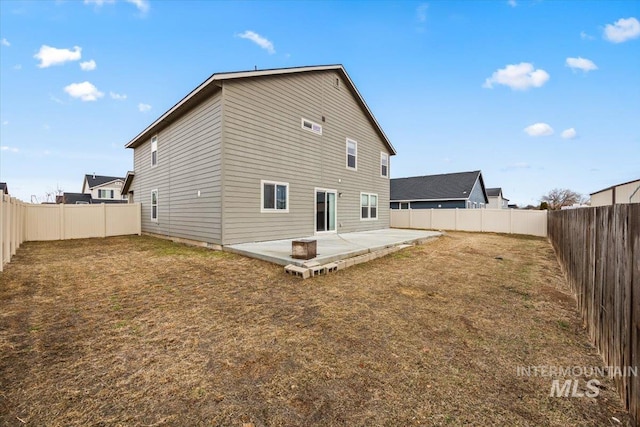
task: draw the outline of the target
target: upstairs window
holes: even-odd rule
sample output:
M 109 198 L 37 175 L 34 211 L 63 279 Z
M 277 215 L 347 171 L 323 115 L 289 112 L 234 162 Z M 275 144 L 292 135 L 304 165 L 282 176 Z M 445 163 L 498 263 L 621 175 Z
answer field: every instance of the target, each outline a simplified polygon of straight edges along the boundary
M 351 169 L 357 170 L 357 142 L 353 140 L 347 139 L 346 142 L 346 168 Z
M 151 140 L 151 166 L 156 166 L 158 161 L 157 154 L 157 136 L 153 136 Z
M 262 188 L 262 195 L 261 212 L 288 212 L 288 183 L 273 182 L 261 180 Z
M 310 131 L 319 135 L 322 135 L 322 126 L 309 120 L 302 118 L 301 120 L 301 124 L 302 128 Z
M 388 177 L 389 157 L 390 156 L 386 153 L 381 153 L 381 177 Z
M 100 189 L 98 191 L 98 198 L 101 199 L 114 199 L 114 190 L 110 190 Z
M 378 198 L 376 194 L 361 193 L 361 220 L 373 219 L 377 219 L 377 204 Z
M 151 191 L 151 218 L 150 218 L 152 222 L 158 222 L 158 190 L 157 189 Z

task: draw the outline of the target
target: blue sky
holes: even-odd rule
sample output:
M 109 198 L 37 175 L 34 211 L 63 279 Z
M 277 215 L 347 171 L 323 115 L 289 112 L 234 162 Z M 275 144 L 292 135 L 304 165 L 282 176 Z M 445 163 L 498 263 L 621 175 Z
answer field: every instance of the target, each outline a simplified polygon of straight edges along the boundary
M 59 190 L 80 192 L 84 173 L 122 176 L 132 168 L 132 152 L 123 145 L 214 72 L 342 63 L 399 153 L 391 162 L 392 178 L 482 169 L 487 187 L 502 187 L 506 197 L 521 205 L 537 204 L 542 195 L 557 186 L 587 194 L 640 176 L 640 1 L 564 1 L 290 2 L 107 0 L 1 2 L 0 9 L 0 181 L 7 181 L 11 194 L 26 201 Z

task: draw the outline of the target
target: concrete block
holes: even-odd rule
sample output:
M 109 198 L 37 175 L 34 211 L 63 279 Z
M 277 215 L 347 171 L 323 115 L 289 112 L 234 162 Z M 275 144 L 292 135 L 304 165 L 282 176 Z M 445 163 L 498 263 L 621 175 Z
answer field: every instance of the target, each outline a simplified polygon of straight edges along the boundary
M 332 263 L 327 264 L 324 266 L 326 269 L 326 274 L 330 273 L 335 272 L 338 270 L 338 263 L 334 262 Z
M 326 267 L 324 266 L 316 266 L 309 268 L 312 278 L 320 275 L 326 274 Z
M 299 277 L 303 279 L 307 279 L 307 278 L 311 277 L 311 273 L 310 269 L 291 264 L 286 266 L 285 267 L 285 273 Z
M 354 258 L 349 258 L 345 260 L 346 266 L 345 268 L 353 267 L 352 266 L 356 264 L 355 263 Z
M 347 268 L 347 261 L 345 260 L 341 260 L 336 263 L 337 265 L 337 269 L 338 271 Z
M 303 263 L 303 266 L 309 268 L 315 267 L 321 265 L 316 261 L 308 261 Z

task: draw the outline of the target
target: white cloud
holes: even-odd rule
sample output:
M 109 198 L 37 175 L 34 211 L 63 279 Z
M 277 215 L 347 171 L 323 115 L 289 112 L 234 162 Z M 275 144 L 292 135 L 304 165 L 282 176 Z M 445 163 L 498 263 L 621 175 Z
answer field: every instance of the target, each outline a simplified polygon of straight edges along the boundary
M 578 69 L 584 71 L 585 73 L 589 71 L 596 70 L 598 69 L 597 65 L 591 60 L 579 57 L 577 58 L 572 58 L 570 57 L 566 59 L 566 65 L 574 70 Z
M 427 17 L 427 11 L 429 6 L 427 3 L 423 3 L 418 6 L 416 10 L 416 14 L 418 22 L 423 23 L 426 21 Z
M 248 30 L 243 33 L 237 35 L 238 37 L 249 40 L 253 42 L 262 48 L 266 50 L 270 54 L 275 54 L 275 49 L 273 43 L 267 39 L 256 33 Z
M 139 111 L 142 112 L 146 112 L 150 110 L 152 108 L 151 105 L 142 103 L 139 103 L 138 106 Z
M 507 65 L 504 69 L 499 69 L 493 73 L 491 77 L 486 79 L 483 85 L 484 88 L 493 88 L 493 84 L 499 84 L 507 86 L 514 90 L 526 90 L 532 87 L 542 87 L 549 79 L 549 75 L 545 70 L 539 69 L 534 69 L 533 63 L 524 63 Z
M 81 48 L 77 46 L 74 46 L 74 50 L 54 48 L 46 45 L 42 45 L 38 53 L 33 56 L 41 61 L 38 65 L 39 68 L 46 68 L 53 65 L 58 65 L 70 61 L 78 61 L 81 57 Z
M 110 96 L 112 99 L 119 100 L 123 100 L 127 99 L 127 95 L 125 94 L 120 94 L 110 91 Z
M 19 152 L 19 149 L 14 147 L 6 146 L 0 146 L 0 151 L 7 151 L 16 153 Z
M 581 39 L 586 40 L 591 40 L 595 39 L 595 37 L 590 35 L 583 31 L 581 31 L 580 35 Z
M 609 41 L 615 43 L 621 43 L 636 38 L 640 37 L 640 22 L 635 17 L 625 18 L 620 19 L 613 24 L 606 24 L 604 32 L 604 38 Z
M 524 131 L 530 136 L 536 137 L 552 135 L 554 132 L 551 126 L 546 123 L 539 122 L 541 123 L 536 123 L 525 128 Z
M 90 71 L 95 70 L 97 66 L 96 62 L 93 59 L 89 61 L 82 62 L 79 64 L 81 69 L 85 71 Z
M 514 7 L 518 6 L 517 5 L 517 1 L 515 0 L 508 0 L 508 2 L 509 6 Z
M 7 47 L 11 46 L 11 44 L 6 38 L 2 38 L 0 41 L 0 44 Z
M 81 99 L 83 101 L 95 101 L 105 95 L 97 89 L 94 85 L 87 81 L 80 83 L 74 83 L 69 85 L 64 88 L 64 91 L 72 97 Z
M 148 11 L 150 7 L 148 0 L 126 0 L 127 2 L 132 4 L 135 5 L 142 14 L 146 14 Z
M 570 128 L 563 131 L 562 130 L 561 136 L 562 138 L 567 139 L 572 139 L 576 138 L 577 134 L 576 130 L 574 128 Z

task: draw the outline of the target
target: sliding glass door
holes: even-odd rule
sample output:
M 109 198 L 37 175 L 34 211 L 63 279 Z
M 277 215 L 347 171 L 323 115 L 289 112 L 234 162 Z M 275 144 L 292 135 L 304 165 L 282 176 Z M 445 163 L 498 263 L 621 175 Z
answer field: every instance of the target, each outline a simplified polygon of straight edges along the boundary
M 328 190 L 316 190 L 316 232 L 332 232 L 336 231 L 336 191 Z

